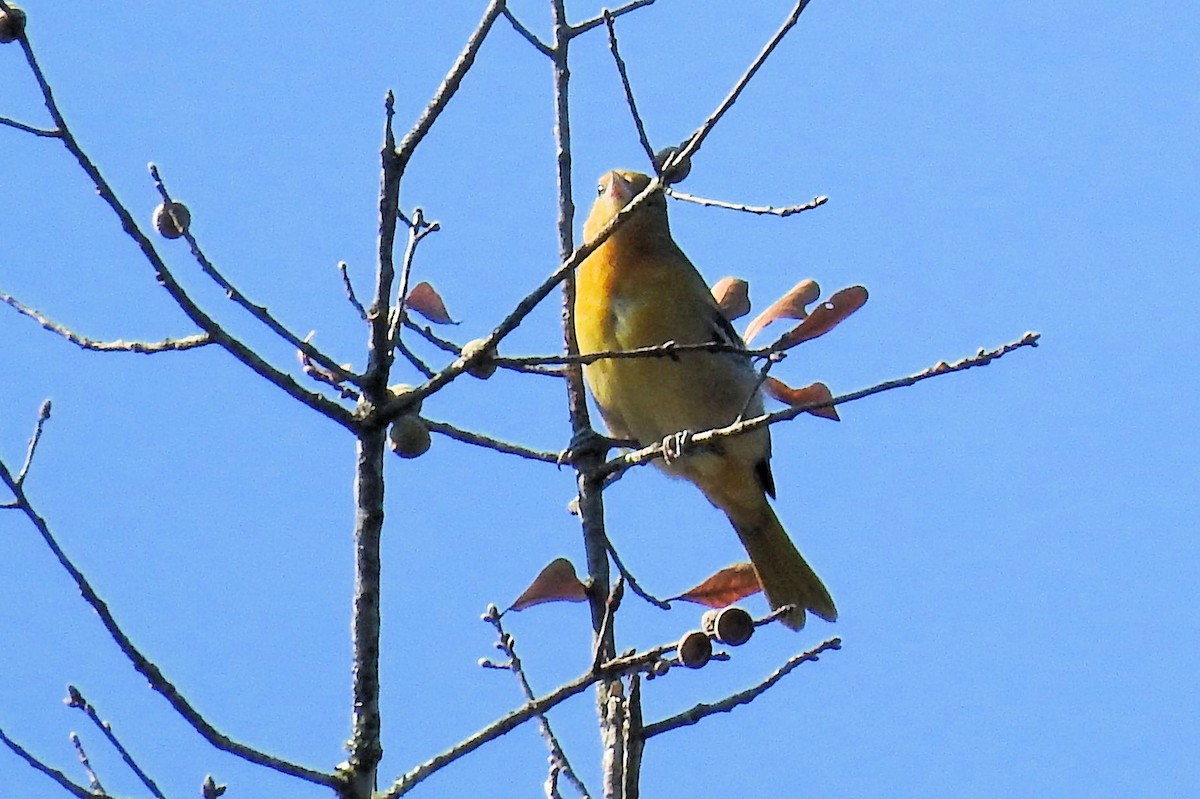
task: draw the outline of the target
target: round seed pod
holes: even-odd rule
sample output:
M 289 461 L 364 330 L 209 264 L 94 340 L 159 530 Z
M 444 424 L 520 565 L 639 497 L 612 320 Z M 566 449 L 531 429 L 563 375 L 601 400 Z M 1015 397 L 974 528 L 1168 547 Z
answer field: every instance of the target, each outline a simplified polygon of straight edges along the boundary
M 399 397 L 415 389 L 413 385 L 401 383 L 390 386 L 388 390 L 395 397 Z M 418 400 L 411 408 L 411 414 L 419 414 L 422 408 L 423 400 Z
M 168 239 L 176 239 L 182 236 L 189 228 L 191 219 L 190 212 L 184 204 L 177 202 L 160 203 L 153 212 L 153 226 L 159 234 Z
M 0 11 L 0 43 L 10 43 L 16 41 L 24 36 L 27 18 L 24 10 L 10 4 L 8 12 Z
M 497 366 L 494 359 L 496 354 L 494 349 L 485 352 L 479 359 L 466 368 L 466 372 L 479 379 L 484 380 L 489 378 L 495 373 Z M 460 358 L 465 361 L 474 357 L 484 349 L 486 343 L 484 338 L 470 340 L 462 349 Z
M 392 450 L 402 458 L 416 458 L 428 451 L 431 445 L 431 438 L 429 430 L 424 421 L 414 413 L 402 416 L 393 423 L 389 433 L 389 437 Z
M 708 663 L 712 656 L 712 645 L 711 640 L 707 634 L 699 630 L 693 630 L 685 634 L 681 639 L 678 645 L 677 654 L 681 663 L 688 668 L 697 669 L 702 667 Z
M 668 174 L 664 175 L 666 185 L 672 185 L 682 181 L 690 175 L 691 163 L 690 156 L 674 167 Z M 676 146 L 669 146 L 656 153 L 654 161 L 657 168 L 661 171 L 667 161 L 683 148 Z
M 753 620 L 749 613 L 737 606 L 732 606 L 706 613 L 704 622 L 705 630 L 711 633 L 719 642 L 731 646 L 740 646 L 746 643 L 754 633 L 755 627 Z

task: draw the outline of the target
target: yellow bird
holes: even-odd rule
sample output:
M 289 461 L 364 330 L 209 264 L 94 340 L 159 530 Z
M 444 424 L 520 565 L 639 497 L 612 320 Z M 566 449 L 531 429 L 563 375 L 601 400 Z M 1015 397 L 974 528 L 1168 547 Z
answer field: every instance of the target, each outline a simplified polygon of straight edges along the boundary
M 672 341 L 678 344 L 725 343 L 743 347 L 741 339 L 720 310 L 706 282 L 674 241 L 669 228 L 665 196 L 660 193 L 651 198 L 578 267 L 574 314 L 580 353 L 628 350 Z M 689 352 L 667 357 L 599 360 L 584 367 L 585 377 L 611 435 L 649 445 L 684 431 L 696 432 L 731 424 L 744 412 L 745 419 L 761 414 L 764 406 L 750 358 L 734 353 Z M 769 463 L 771 448 L 769 429 L 765 428 L 717 441 L 716 446 L 673 459 L 656 461 L 668 474 L 689 480 L 700 488 L 711 503 L 726 514 L 750 557 L 771 607 L 796 606 L 782 621 L 794 630 L 803 627 L 806 609 L 831 622 L 838 614 L 827 589 L 795 547 L 766 499 L 776 493 Z M 592 240 L 619 211 L 651 182 L 648 175 L 616 169 L 600 178 L 598 195 L 583 229 L 586 240 Z

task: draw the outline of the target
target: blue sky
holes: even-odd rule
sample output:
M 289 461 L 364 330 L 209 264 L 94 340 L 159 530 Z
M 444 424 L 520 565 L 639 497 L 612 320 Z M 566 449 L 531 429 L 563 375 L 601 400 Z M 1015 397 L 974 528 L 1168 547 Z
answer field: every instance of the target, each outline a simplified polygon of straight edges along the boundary
M 726 662 L 652 682 L 644 696 L 650 721 L 756 683 L 790 655 L 838 634 L 845 648 L 804 666 L 752 706 L 649 742 L 642 794 L 918 796 L 1168 796 L 1200 791 L 1198 672 L 1195 373 L 1200 105 L 1200 14 L 1186 4 L 916 2 L 900 6 L 816 1 L 701 151 L 683 191 L 734 201 L 781 205 L 829 195 L 825 208 L 783 220 L 672 203 L 674 236 L 707 278 L 746 277 L 759 309 L 800 279 L 870 288 L 870 303 L 831 335 L 801 347 L 778 368 L 783 379 L 850 391 L 1040 330 L 1043 344 L 986 367 L 850 404 L 838 424 L 805 417 L 774 429 L 778 513 L 835 596 L 843 618 L 796 633 L 770 628 Z M 348 733 L 353 441 L 216 350 L 153 356 L 84 354 L 10 311 L 0 316 L 0 454 L 19 465 L 40 402 L 51 396 L 55 407 L 27 487 L 35 503 L 133 637 L 192 701 L 229 735 L 314 767 L 331 768 Z M 401 132 L 416 118 L 482 12 L 483 3 L 258 6 L 129 2 L 97 14 L 29 0 L 31 38 L 76 134 L 139 220 L 158 202 L 144 164 L 156 161 L 210 256 L 239 288 L 337 358 L 362 367 L 364 330 L 343 297 L 335 263 L 345 259 L 363 296 L 372 278 L 383 92 L 394 89 Z M 543 564 L 560 554 L 582 563 L 570 473 L 437 439 L 425 458 L 389 462 L 384 603 L 385 781 L 521 703 L 514 680 L 474 665 L 494 651 L 482 609 L 511 601 Z M 401 201 L 443 225 L 420 246 L 415 274 L 437 285 L 461 325 L 447 333 L 461 342 L 484 334 L 556 265 L 549 64 L 501 21 L 459 95 L 410 166 Z M 130 669 L 21 516 L 0 514 L 0 727 L 80 781 L 67 733 L 78 729 L 110 793 L 141 794 L 83 717 L 59 704 L 68 682 L 78 685 L 170 795 L 190 795 L 209 772 L 237 795 L 325 796 L 208 749 Z M 59 145 L 0 127 L 0 288 L 93 338 L 158 338 L 194 333 Z M 619 21 L 623 53 L 654 144 L 677 143 L 704 120 L 787 13 L 791 3 L 659 3 Z M 725 521 L 692 489 L 645 468 L 606 493 L 609 530 L 623 557 L 652 591 L 669 596 L 742 555 Z M 584 210 L 604 169 L 645 166 L 601 30 L 572 44 L 575 202 Z M 486 383 L 463 378 L 424 404 L 427 416 L 554 451 L 569 439 L 563 389 L 556 380 L 500 374 Z M 420 796 L 539 795 L 546 752 L 531 725 L 425 782 Z M 543 693 L 586 668 L 589 629 L 583 605 L 545 605 L 507 619 L 536 690 Z M 181 243 L 160 244 L 176 274 L 233 330 L 289 369 L 295 357 L 203 281 Z M 696 624 L 700 611 L 681 605 L 667 614 L 629 600 L 617 633 L 622 647 L 658 645 Z M 599 792 L 594 708 L 581 696 L 551 717 L 585 780 Z M 0 45 L 0 116 L 49 125 L 17 47 Z M 536 311 L 501 349 L 508 354 L 551 353 L 559 347 L 557 300 Z M 0 796 L 55 796 L 49 781 L 0 751 Z M 545 3 L 510 3 L 533 30 L 549 35 Z M 571 2 L 572 19 L 592 17 L 600 7 Z

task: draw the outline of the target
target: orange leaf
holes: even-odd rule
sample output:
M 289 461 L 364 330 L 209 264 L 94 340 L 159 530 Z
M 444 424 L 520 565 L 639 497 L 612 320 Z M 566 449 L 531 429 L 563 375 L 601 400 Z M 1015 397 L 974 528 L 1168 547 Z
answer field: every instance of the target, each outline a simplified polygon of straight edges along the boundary
M 782 336 L 775 345 L 785 349 L 820 336 L 837 326 L 840 322 L 863 306 L 868 298 L 868 291 L 863 286 L 853 286 L 839 291 L 817 306 L 807 318 L 790 331 Z
M 757 574 L 750 563 L 740 562 L 720 570 L 696 586 L 676 598 L 714 608 L 723 608 L 736 602 L 761 590 L 761 585 Z
M 564 601 L 577 602 L 586 600 L 586 588 L 578 578 L 571 562 L 561 557 L 554 560 L 543 569 L 525 591 L 514 601 L 508 610 L 517 611 L 542 603 L 556 601 Z
M 748 283 L 741 279 L 728 276 L 718 281 L 711 289 L 721 311 L 727 320 L 732 321 L 742 317 L 749 313 L 751 306 L 748 294 Z
M 442 299 L 438 293 L 428 282 L 422 281 L 412 288 L 405 302 L 407 307 L 415 311 L 430 321 L 439 324 L 459 324 L 450 315 Z
M 798 389 L 793 389 L 774 377 L 767 376 L 762 386 L 765 393 L 772 398 L 794 407 L 817 402 L 829 401 L 833 398 L 830 390 L 824 383 L 816 382 Z M 807 410 L 811 414 L 836 421 L 841 421 L 834 405 Z
M 755 318 L 746 329 L 744 339 L 748 342 L 769 323 L 780 318 L 804 319 L 807 315 L 805 306 L 815 301 L 820 296 L 820 289 L 817 283 L 809 278 L 799 282 L 789 291 Z

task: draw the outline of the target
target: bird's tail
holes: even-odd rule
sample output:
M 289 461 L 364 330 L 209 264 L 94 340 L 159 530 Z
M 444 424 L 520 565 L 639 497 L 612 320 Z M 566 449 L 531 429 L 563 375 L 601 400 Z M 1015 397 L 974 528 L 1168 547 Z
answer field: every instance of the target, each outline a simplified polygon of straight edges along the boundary
M 761 505 L 751 514 L 728 515 L 754 566 L 768 601 L 772 609 L 785 605 L 794 605 L 796 609 L 782 617 L 783 624 L 797 630 L 804 626 L 806 609 L 831 622 L 837 619 L 837 610 L 828 591 L 820 579 L 796 548 L 771 507 L 764 497 Z

